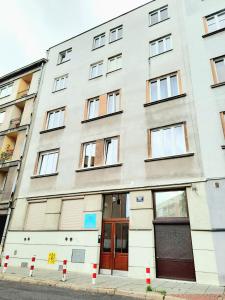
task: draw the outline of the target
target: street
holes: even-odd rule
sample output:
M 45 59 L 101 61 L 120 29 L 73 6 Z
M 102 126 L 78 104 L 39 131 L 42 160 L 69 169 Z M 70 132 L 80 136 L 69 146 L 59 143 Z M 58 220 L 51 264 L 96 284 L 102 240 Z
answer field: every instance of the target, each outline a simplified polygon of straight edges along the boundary
M 101 299 L 106 300 L 123 300 L 130 299 L 126 297 L 97 294 L 92 294 L 85 292 L 81 292 L 73 291 L 69 289 L 65 289 L 53 287 L 49 287 L 37 285 L 25 284 L 14 282 L 4 281 L 0 281 L 0 300 L 58 300 L 97 300 Z

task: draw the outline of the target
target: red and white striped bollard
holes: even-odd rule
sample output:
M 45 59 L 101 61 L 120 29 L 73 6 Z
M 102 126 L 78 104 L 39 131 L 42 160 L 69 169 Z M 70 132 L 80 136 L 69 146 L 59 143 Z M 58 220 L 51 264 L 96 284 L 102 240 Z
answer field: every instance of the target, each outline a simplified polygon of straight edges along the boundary
M 5 260 L 3 267 L 2 273 L 5 273 L 8 267 L 9 255 L 6 255 Z
M 34 265 L 36 258 L 34 255 L 31 260 L 30 270 L 29 275 L 31 278 L 33 276 L 34 266 Z
M 62 277 L 62 281 L 65 282 L 66 280 L 67 266 L 67 260 L 65 260 L 67 259 L 63 260 L 63 271 L 62 269 L 63 272 Z
M 146 282 L 147 286 L 151 284 L 150 273 L 150 267 L 146 267 Z
M 97 264 L 95 263 L 94 262 L 93 267 L 92 280 L 92 284 L 95 285 L 97 276 Z

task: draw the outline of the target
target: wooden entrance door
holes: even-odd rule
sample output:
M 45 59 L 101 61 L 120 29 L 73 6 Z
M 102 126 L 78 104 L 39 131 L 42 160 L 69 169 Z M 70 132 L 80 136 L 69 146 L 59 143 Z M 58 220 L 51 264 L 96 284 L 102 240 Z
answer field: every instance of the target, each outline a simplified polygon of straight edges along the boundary
M 155 241 L 156 263 L 156 273 L 157 277 L 174 279 L 195 281 L 195 269 L 193 255 L 190 224 L 188 213 L 186 194 L 186 190 L 176 190 L 172 191 L 155 192 L 154 197 L 155 218 L 154 223 Z
M 103 221 L 102 230 L 101 256 L 100 257 L 100 268 L 103 269 L 117 270 L 126 271 L 128 270 L 128 235 L 129 225 L 127 221 Z

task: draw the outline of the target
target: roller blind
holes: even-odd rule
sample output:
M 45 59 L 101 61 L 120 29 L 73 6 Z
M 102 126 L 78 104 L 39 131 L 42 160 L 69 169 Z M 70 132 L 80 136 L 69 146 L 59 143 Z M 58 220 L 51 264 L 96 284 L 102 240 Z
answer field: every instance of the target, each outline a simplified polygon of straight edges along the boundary
M 44 229 L 45 214 L 46 206 L 46 202 L 42 202 L 40 203 L 30 203 L 28 206 L 27 218 L 25 226 L 25 230 L 40 230 Z
M 62 206 L 61 216 L 60 225 L 60 230 L 75 230 L 80 229 L 82 228 L 83 214 L 83 200 L 81 199 L 77 199 L 79 200 L 64 200 Z

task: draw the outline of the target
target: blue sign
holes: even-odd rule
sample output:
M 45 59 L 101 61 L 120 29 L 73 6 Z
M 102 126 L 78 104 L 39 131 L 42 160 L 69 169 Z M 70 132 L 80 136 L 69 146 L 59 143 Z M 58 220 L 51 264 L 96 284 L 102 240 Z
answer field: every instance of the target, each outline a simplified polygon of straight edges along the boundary
M 84 228 L 87 229 L 96 228 L 97 224 L 96 226 L 96 213 L 91 213 L 93 214 L 85 214 L 84 219 Z

